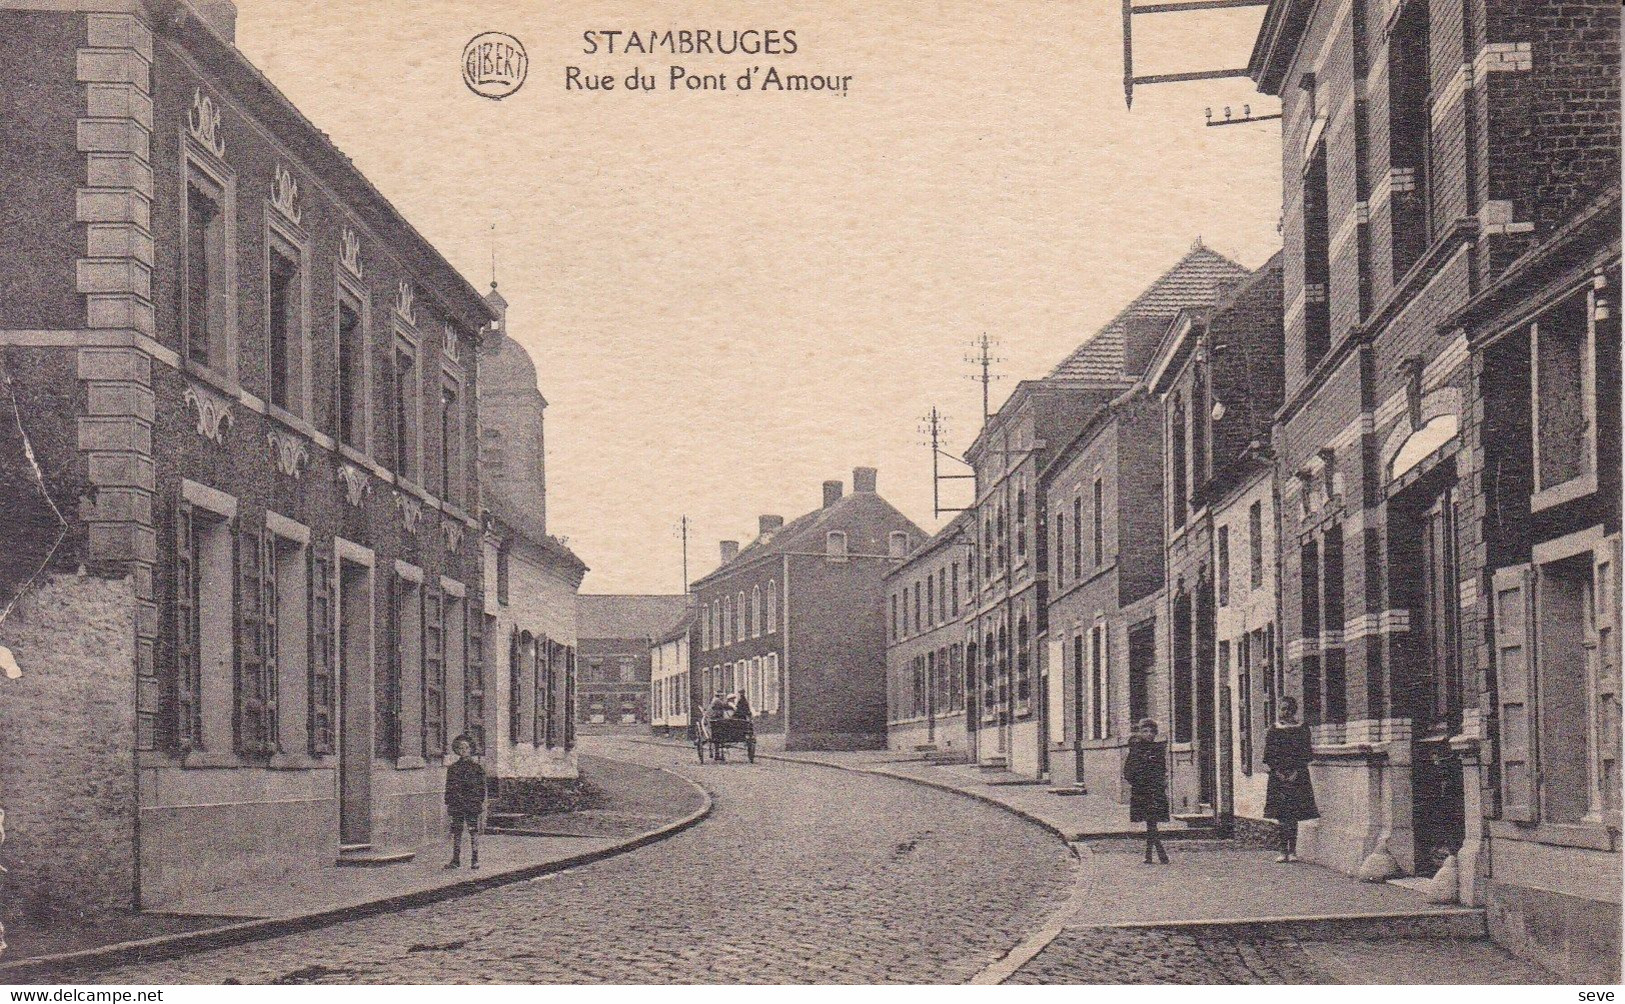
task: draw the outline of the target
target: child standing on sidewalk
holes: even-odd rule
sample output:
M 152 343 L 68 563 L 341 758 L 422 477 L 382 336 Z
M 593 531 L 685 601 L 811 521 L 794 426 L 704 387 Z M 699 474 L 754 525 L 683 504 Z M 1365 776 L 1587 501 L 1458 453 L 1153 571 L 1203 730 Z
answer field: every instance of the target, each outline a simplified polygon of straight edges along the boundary
M 1152 863 L 1153 850 L 1162 865 L 1170 862 L 1158 832 L 1158 824 L 1171 819 L 1167 791 L 1166 744 L 1156 740 L 1158 728 L 1156 722 L 1148 718 L 1137 723 L 1129 743 L 1121 775 L 1129 784 L 1131 821 L 1146 823 L 1146 837 L 1145 864 Z
M 449 815 L 454 854 L 445 869 L 454 869 L 460 867 L 462 836 L 465 825 L 468 831 L 471 855 L 470 868 L 476 871 L 479 867 L 478 831 L 485 798 L 486 780 L 484 769 L 471 757 L 472 741 L 467 735 L 460 735 L 452 742 L 452 750 L 458 758 L 447 770 L 444 796 Z
M 1309 727 L 1298 720 L 1298 703 L 1292 696 L 1282 696 L 1279 721 L 1266 735 L 1263 762 L 1269 771 L 1264 816 L 1280 823 L 1281 852 L 1275 861 L 1282 863 L 1297 862 L 1297 829 L 1300 821 L 1318 818 L 1318 811 L 1308 768 L 1313 753 Z

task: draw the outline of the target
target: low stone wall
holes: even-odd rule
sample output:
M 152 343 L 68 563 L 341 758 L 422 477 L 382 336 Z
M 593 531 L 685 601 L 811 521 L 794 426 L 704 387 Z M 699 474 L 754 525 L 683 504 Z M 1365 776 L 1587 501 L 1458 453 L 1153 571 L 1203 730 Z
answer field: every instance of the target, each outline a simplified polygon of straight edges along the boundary
M 134 722 L 136 603 L 132 579 L 49 573 L 25 591 L 0 628 L 0 645 L 10 647 L 23 674 L 14 680 L 0 675 L 0 808 L 5 809 L 6 840 L 0 858 L 8 871 L 0 876 L 0 908 L 6 917 L 82 916 L 133 907 L 136 887 L 136 783 Z

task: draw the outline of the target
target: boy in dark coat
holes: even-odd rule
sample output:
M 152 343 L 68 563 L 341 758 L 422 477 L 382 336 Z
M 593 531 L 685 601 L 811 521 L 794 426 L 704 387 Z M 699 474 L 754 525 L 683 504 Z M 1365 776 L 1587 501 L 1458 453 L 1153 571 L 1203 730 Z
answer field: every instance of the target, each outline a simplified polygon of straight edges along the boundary
M 471 758 L 472 742 L 468 736 L 460 735 L 452 742 L 452 749 L 458 759 L 447 769 L 444 798 L 448 811 L 453 842 L 453 855 L 445 869 L 460 868 L 462 834 L 465 827 L 468 831 L 471 855 L 470 868 L 478 870 L 478 841 L 479 823 L 485 798 L 486 778 L 483 768 Z
M 1157 725 L 1152 719 L 1142 719 L 1135 727 L 1123 765 L 1122 776 L 1129 784 L 1131 821 L 1146 823 L 1146 841 L 1145 864 L 1152 863 L 1153 850 L 1161 864 L 1169 864 L 1169 858 L 1158 834 L 1158 824 L 1170 820 L 1170 814 L 1167 790 L 1166 744 L 1157 741 Z

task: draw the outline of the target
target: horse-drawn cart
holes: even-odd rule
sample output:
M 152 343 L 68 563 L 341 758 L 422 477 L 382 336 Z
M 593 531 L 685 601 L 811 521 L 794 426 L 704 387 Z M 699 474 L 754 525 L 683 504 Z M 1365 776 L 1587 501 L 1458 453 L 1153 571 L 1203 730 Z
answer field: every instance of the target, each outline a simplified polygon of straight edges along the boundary
M 744 749 L 749 762 L 754 763 L 756 743 L 753 724 L 750 719 L 727 717 L 714 720 L 701 720 L 696 733 L 695 746 L 700 762 L 705 764 L 708 751 L 713 762 L 724 762 L 727 748 Z

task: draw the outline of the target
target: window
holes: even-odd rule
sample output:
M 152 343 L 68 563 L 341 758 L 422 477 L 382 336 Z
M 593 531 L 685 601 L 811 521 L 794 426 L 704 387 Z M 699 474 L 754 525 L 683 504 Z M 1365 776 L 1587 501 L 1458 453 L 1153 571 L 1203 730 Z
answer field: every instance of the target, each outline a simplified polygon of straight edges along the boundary
M 1344 596 L 1344 555 L 1342 530 L 1339 525 L 1327 529 L 1322 546 L 1322 561 L 1323 631 L 1340 631 L 1345 621 Z M 1347 721 L 1346 656 L 1342 646 L 1324 646 L 1323 669 L 1325 690 L 1324 721 L 1338 723 Z M 1457 576 L 1450 575 L 1447 581 L 1442 579 L 1437 585 L 1452 611 L 1460 608 Z M 1456 660 L 1454 632 L 1455 617 L 1450 613 L 1450 651 L 1437 653 L 1442 660 L 1452 663 Z M 1447 545 L 1454 548 L 1453 533 Z M 1456 563 L 1452 560 L 1449 565 L 1453 570 Z M 1459 706 L 1459 696 L 1452 701 Z
M 901 558 L 907 555 L 908 547 L 908 534 L 904 531 L 892 531 L 888 536 L 888 555 L 892 558 Z
M 439 588 L 424 589 L 423 626 L 421 751 L 425 758 L 441 757 L 446 749 L 448 696 L 447 691 L 449 676 L 447 662 L 450 647 L 448 643 L 446 598 Z
M 1314 639 L 1317 646 L 1304 654 L 1302 664 L 1302 688 L 1303 720 L 1306 724 L 1317 725 L 1322 721 L 1321 709 L 1320 664 L 1318 652 L 1318 639 L 1321 631 L 1320 616 L 1320 588 L 1319 581 L 1320 563 L 1318 541 L 1310 540 L 1300 546 L 1300 576 L 1301 582 L 1300 605 L 1303 638 L 1307 641 Z
M 394 451 L 392 469 L 401 478 L 417 480 L 417 469 L 419 434 L 419 397 L 421 381 L 417 369 L 415 349 L 403 340 L 398 340 L 395 346 L 391 390 L 391 439 Z
M 829 531 L 826 536 L 826 555 L 828 560 L 835 561 L 846 561 L 848 556 L 847 543 L 847 535 L 840 531 Z
M 1073 501 L 1072 513 L 1073 539 L 1073 575 L 1075 580 L 1081 580 L 1083 572 L 1082 502 L 1081 497 L 1075 497 Z
M 1018 714 L 1024 714 L 1029 711 L 1032 690 L 1030 648 L 1030 629 L 1027 615 L 1024 609 L 1018 618 L 1017 629 L 1016 678 L 1016 705 Z
M 1098 568 L 1103 566 L 1105 558 L 1104 543 L 1104 522 L 1103 483 L 1100 478 L 1096 478 L 1093 483 L 1092 495 L 1093 503 L 1093 524 L 1092 529 L 1093 539 L 1094 565 Z
M 1065 514 L 1062 512 L 1055 515 L 1055 574 L 1057 589 L 1065 584 Z
M 762 595 L 760 586 L 755 586 L 752 591 L 750 623 L 752 638 L 760 637 L 762 633 Z
M 714 648 L 726 645 L 725 625 L 720 600 L 712 600 L 711 615 L 714 626 L 713 633 Z
M 1428 3 L 1407 3 L 1389 35 L 1388 57 L 1390 173 L 1393 261 L 1393 280 L 1397 283 L 1421 256 L 1430 241 L 1431 133 L 1430 29 Z
M 703 608 L 704 612 L 701 618 L 701 644 L 702 650 L 709 650 L 711 647 L 711 620 L 709 606 Z
M 1107 733 L 1108 699 L 1106 687 L 1108 668 L 1106 648 L 1106 634 L 1104 625 L 1095 625 L 1091 631 L 1090 691 L 1091 699 L 1091 738 L 1098 739 L 1106 738 Z
M 185 358 L 190 362 L 231 376 L 230 336 L 232 304 L 231 248 L 232 230 L 227 186 L 189 161 L 185 193 L 186 237 L 183 290 Z
M 951 614 L 957 616 L 960 612 L 960 567 L 958 562 L 952 562 L 950 577 L 951 585 Z
M 1303 183 L 1302 214 L 1302 236 L 1304 260 L 1304 374 L 1311 372 L 1329 349 L 1330 320 L 1327 290 L 1329 279 L 1329 233 L 1328 180 L 1325 143 L 1322 139 L 1315 147 L 1305 168 Z
M 743 642 L 748 636 L 748 626 L 747 622 L 748 612 L 745 593 L 741 590 L 736 597 L 735 632 L 734 641 Z
M 408 755 L 402 720 L 403 686 L 423 679 L 423 659 L 425 652 L 423 595 L 420 581 L 397 574 L 392 577 L 387 640 L 388 650 L 386 663 L 375 676 L 375 756 L 392 759 Z
M 462 436 L 461 399 L 458 382 L 448 377 L 442 381 L 439 411 L 439 431 L 440 455 L 438 467 L 441 479 L 440 495 L 443 500 L 454 503 L 459 501 L 462 493 L 459 489 L 463 475 L 461 466 Z
M 357 450 L 366 450 L 366 370 L 367 348 L 363 305 L 345 293 L 341 293 L 338 311 L 338 406 L 337 429 L 340 442 Z
M 1016 517 L 1014 523 L 1015 551 L 1018 561 L 1026 557 L 1027 549 L 1026 521 L 1027 509 L 1027 499 L 1025 485 L 1018 486 L 1016 502 Z
M 946 624 L 948 617 L 947 606 L 948 580 L 946 568 L 938 568 L 938 587 L 937 591 L 938 611 L 938 621 Z
M 771 634 L 776 632 L 778 617 L 778 597 L 775 580 L 770 579 L 767 586 L 766 627 L 766 633 Z
M 235 510 L 234 500 L 219 508 L 227 511 L 207 510 L 183 499 L 177 508 L 176 523 L 177 542 L 174 573 L 176 618 L 170 730 L 171 745 L 182 754 L 206 751 L 227 752 L 234 746 L 237 642 L 232 603 L 213 602 L 211 598 L 234 595 L 234 550 L 229 521 Z
M 1172 526 L 1176 529 L 1183 526 L 1186 520 L 1187 480 L 1186 419 L 1183 401 L 1177 394 L 1172 404 L 1169 435 L 1170 447 Z
M 766 676 L 763 709 L 763 714 L 773 714 L 778 712 L 780 703 L 779 657 L 777 653 L 769 653 L 766 657 Z
M 308 745 L 309 686 L 311 639 L 308 620 L 313 601 L 310 591 L 311 567 L 307 548 L 301 540 L 279 535 L 268 527 L 264 539 L 264 570 L 267 581 L 262 593 L 266 615 L 264 634 L 266 653 L 266 694 L 276 702 L 276 711 L 269 716 L 272 732 L 267 752 L 303 751 Z M 297 743 L 291 740 L 304 732 L 306 739 Z
M 292 414 L 304 415 L 305 323 L 305 301 L 302 254 L 273 231 L 268 237 L 268 301 L 269 403 Z
M 506 539 L 498 544 L 496 559 L 497 571 L 497 597 L 499 604 L 505 605 L 509 603 L 510 569 L 510 560 L 511 544 Z
M 1577 292 L 1544 312 L 1530 328 L 1530 341 L 1535 507 L 1542 508 L 1596 490 L 1596 381 L 1594 371 L 1596 336 L 1594 291 Z
M 1217 530 L 1216 555 L 1218 604 L 1222 607 L 1229 605 L 1230 593 L 1230 574 L 1229 529 L 1228 525 L 1222 525 Z
M 1534 563 L 1498 570 L 1494 575 L 1496 656 L 1501 688 L 1503 802 L 1507 819 L 1619 825 L 1620 783 L 1618 768 L 1620 715 L 1619 620 L 1619 536 L 1602 537 L 1601 527 L 1535 545 Z
M 932 627 L 935 623 L 935 605 L 936 593 L 934 577 L 927 573 L 925 580 L 926 597 L 925 602 L 925 609 L 926 627 Z
M 997 560 L 998 568 L 1001 573 L 1009 568 L 1009 545 L 1007 537 L 1007 530 L 1008 524 L 1006 505 L 1001 502 L 997 511 L 995 519 L 998 542 L 997 547 Z
M 509 742 L 517 745 L 523 732 L 523 710 L 526 703 L 523 697 L 524 676 L 523 671 L 529 639 L 528 633 L 522 634 L 516 631 L 510 636 L 509 659 L 509 691 L 508 695 L 509 725 Z
M 917 634 L 922 631 L 922 611 L 921 584 L 917 579 L 913 586 L 913 631 Z
M 994 566 L 994 536 L 992 515 L 984 516 L 983 552 L 984 566 L 984 577 L 989 579 L 993 576 Z
M 1263 543 L 1261 501 L 1254 501 L 1249 508 L 1248 522 L 1249 528 L 1249 557 L 1250 571 L 1249 578 L 1250 588 L 1255 589 L 1261 588 L 1263 584 Z

